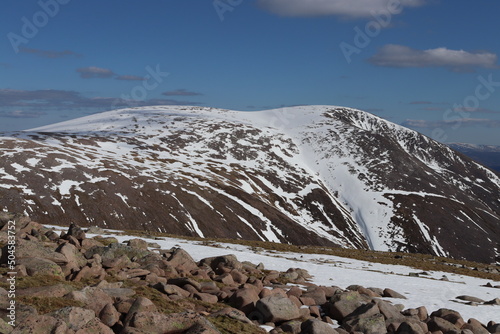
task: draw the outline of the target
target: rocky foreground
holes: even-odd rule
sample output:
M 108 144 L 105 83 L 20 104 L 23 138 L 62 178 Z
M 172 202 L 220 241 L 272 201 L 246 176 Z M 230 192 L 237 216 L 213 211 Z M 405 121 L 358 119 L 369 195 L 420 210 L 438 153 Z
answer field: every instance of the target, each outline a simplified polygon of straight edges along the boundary
M 491 321 L 486 325 L 472 318 L 467 321 L 457 312 L 445 308 L 429 313 L 425 307 L 407 309 L 401 304 L 395 304 L 383 298 L 399 298 L 404 303 L 404 296 L 387 287 L 377 288 L 352 285 L 345 290 L 334 286 L 318 286 L 308 282 L 310 276 L 304 269 L 292 268 L 285 272 L 265 270 L 263 265 L 240 261 L 233 255 L 206 258 L 196 263 L 189 254 L 180 248 L 158 249 L 141 239 L 133 239 L 122 245 L 115 238 L 103 236 L 88 239 L 84 230 L 73 224 L 62 236 L 25 217 L 16 220 L 16 243 L 15 326 L 8 325 L 12 318 L 9 294 L 12 290 L 6 265 L 8 260 L 8 221 L 13 218 L 4 214 L 0 218 L 1 273 L 0 284 L 0 333 L 122 333 L 126 334 L 151 333 L 205 333 L 266 333 L 262 325 L 272 333 L 334 334 L 355 333 L 450 333 L 475 334 L 500 333 L 500 325 Z M 460 296 L 456 297 L 472 303 L 487 303 L 500 310 L 500 299 L 485 301 L 469 296 Z

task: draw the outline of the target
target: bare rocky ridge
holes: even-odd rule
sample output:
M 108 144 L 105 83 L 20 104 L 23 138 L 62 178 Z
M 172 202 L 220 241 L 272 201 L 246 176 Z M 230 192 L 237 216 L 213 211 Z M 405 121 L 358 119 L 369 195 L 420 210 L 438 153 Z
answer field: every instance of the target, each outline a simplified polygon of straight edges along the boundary
M 246 113 L 209 108 L 168 106 L 112 111 L 27 132 L 7 134 L 0 139 L 0 208 L 12 212 L 25 212 L 41 223 L 76 223 L 82 226 L 96 225 L 111 228 L 157 231 L 182 235 L 270 241 L 296 244 L 423 253 L 491 263 L 500 260 L 500 178 L 475 162 L 424 136 L 361 111 L 345 108 L 322 106 L 299 107 L 281 110 Z
M 13 328 L 6 323 L 8 301 L 5 288 L 0 287 L 0 332 L 9 334 L 24 333 L 79 333 L 147 333 L 151 334 L 198 333 L 266 333 L 258 326 L 264 324 L 274 333 L 316 334 L 373 333 L 500 333 L 500 325 L 491 321 L 485 325 L 474 319 L 465 320 L 458 312 L 447 309 L 439 309 L 431 313 L 424 307 L 409 309 L 403 307 L 405 296 L 387 287 L 383 289 L 353 285 L 344 290 L 335 286 L 317 286 L 308 282 L 310 277 L 307 271 L 297 268 L 291 268 L 285 272 L 265 270 L 262 265 L 239 261 L 234 255 L 218 256 L 195 262 L 188 253 L 179 248 L 148 250 L 148 244 L 142 239 L 130 239 L 125 246 L 106 236 L 87 239 L 85 230 L 76 225 L 71 225 L 67 232 L 60 235 L 27 218 L 4 215 L 0 221 L 0 241 L 6 238 L 6 220 L 16 218 L 18 275 L 17 304 L 17 325 Z M 471 303 L 485 303 L 500 309 L 500 299 L 485 301 L 469 296 L 456 297 Z M 0 285 L 7 287 L 6 274 L 1 274 Z M 402 303 L 394 304 L 385 297 L 399 299 Z M 5 246 L 0 263 L 5 266 Z

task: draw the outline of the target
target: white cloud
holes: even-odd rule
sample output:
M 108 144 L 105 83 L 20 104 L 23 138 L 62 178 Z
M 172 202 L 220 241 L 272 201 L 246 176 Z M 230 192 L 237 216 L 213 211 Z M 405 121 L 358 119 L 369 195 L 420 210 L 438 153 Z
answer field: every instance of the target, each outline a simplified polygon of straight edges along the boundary
M 87 79 L 96 78 L 110 78 L 116 75 L 114 73 L 112 70 L 108 69 L 91 66 L 92 67 L 80 68 L 76 70 L 80 74 L 81 78 Z
M 498 57 L 496 54 L 487 52 L 469 52 L 462 50 L 451 50 L 443 47 L 434 49 L 422 50 L 417 50 L 406 46 L 390 44 L 384 46 L 373 56 L 368 61 L 376 66 L 393 67 L 446 67 L 455 71 L 460 71 L 469 70 L 475 67 L 494 68 L 498 67 L 497 64 Z
M 14 110 L 12 111 L 1 111 L 0 113 L 0 117 L 11 118 L 38 118 L 44 115 L 46 115 L 44 112 L 34 111 Z
M 346 18 L 365 18 L 370 17 L 374 14 L 382 12 L 387 12 L 391 9 L 397 8 L 395 14 L 399 13 L 404 7 L 415 7 L 423 5 L 426 2 L 423 0 L 258 0 L 258 5 L 262 8 L 273 13 L 284 16 L 304 17 L 319 16 L 338 16 Z

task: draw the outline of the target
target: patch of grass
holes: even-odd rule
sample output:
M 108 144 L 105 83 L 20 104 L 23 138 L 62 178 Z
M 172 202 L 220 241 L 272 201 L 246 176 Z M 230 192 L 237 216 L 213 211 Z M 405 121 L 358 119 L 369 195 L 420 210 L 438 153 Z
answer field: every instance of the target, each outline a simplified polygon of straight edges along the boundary
M 204 279 L 197 277 L 189 277 L 192 279 L 200 283 L 213 283 L 220 289 L 221 289 L 227 286 L 223 283 L 218 281 L 214 281 L 210 279 Z
M 78 301 L 63 298 L 59 297 L 39 297 L 25 296 L 21 296 L 17 298 L 18 302 L 23 304 L 30 305 L 36 308 L 39 314 L 46 314 L 60 309 L 66 307 L 82 307 L 85 305 Z
M 61 278 L 57 276 L 43 275 L 39 275 L 35 276 L 17 277 L 16 284 L 16 289 L 23 289 L 35 287 L 51 286 L 63 283 L 70 283 Z
M 82 289 L 87 286 L 91 286 L 100 282 L 96 279 L 86 279 L 79 282 L 67 281 L 63 279 L 56 276 L 44 275 L 37 275 L 35 276 L 17 277 L 16 284 L 16 289 L 24 289 L 38 287 L 52 286 L 60 284 L 64 284 L 72 287 L 76 289 Z M 0 283 L 0 287 L 5 287 L 9 284 L 5 283 Z
M 0 276 L 3 276 L 7 274 L 10 270 L 6 267 L 0 267 Z
M 136 293 L 136 296 L 141 296 L 150 299 L 154 303 L 158 310 L 158 311 L 166 314 L 177 313 L 185 311 L 178 301 L 174 301 L 166 299 L 163 294 L 159 291 L 153 288 L 146 286 L 138 286 L 125 280 L 123 287 L 134 289 Z
M 219 303 L 214 303 L 214 304 L 195 299 L 189 298 L 188 297 L 187 301 L 195 305 L 195 310 L 204 310 L 207 312 L 211 313 L 219 311 L 230 306 L 223 303 L 217 302 Z
M 268 332 L 259 327 L 255 325 L 248 324 L 229 317 L 223 316 L 216 317 L 209 317 L 208 320 L 223 334 L 264 334 Z

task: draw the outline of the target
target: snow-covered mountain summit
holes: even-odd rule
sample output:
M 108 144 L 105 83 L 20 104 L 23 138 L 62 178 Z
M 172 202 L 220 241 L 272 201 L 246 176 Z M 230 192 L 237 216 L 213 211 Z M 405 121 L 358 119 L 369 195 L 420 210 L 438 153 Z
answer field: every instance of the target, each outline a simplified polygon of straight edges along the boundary
M 306 106 L 254 112 L 242 112 L 200 107 L 166 106 L 116 110 L 10 135 L 0 139 L 2 158 L 0 165 L 0 206 L 10 211 L 25 211 L 43 223 L 71 220 L 83 225 L 98 225 L 117 228 L 147 229 L 180 234 L 266 240 L 280 242 L 420 252 L 492 262 L 500 250 L 500 179 L 489 170 L 420 134 L 359 110 L 328 106 Z

